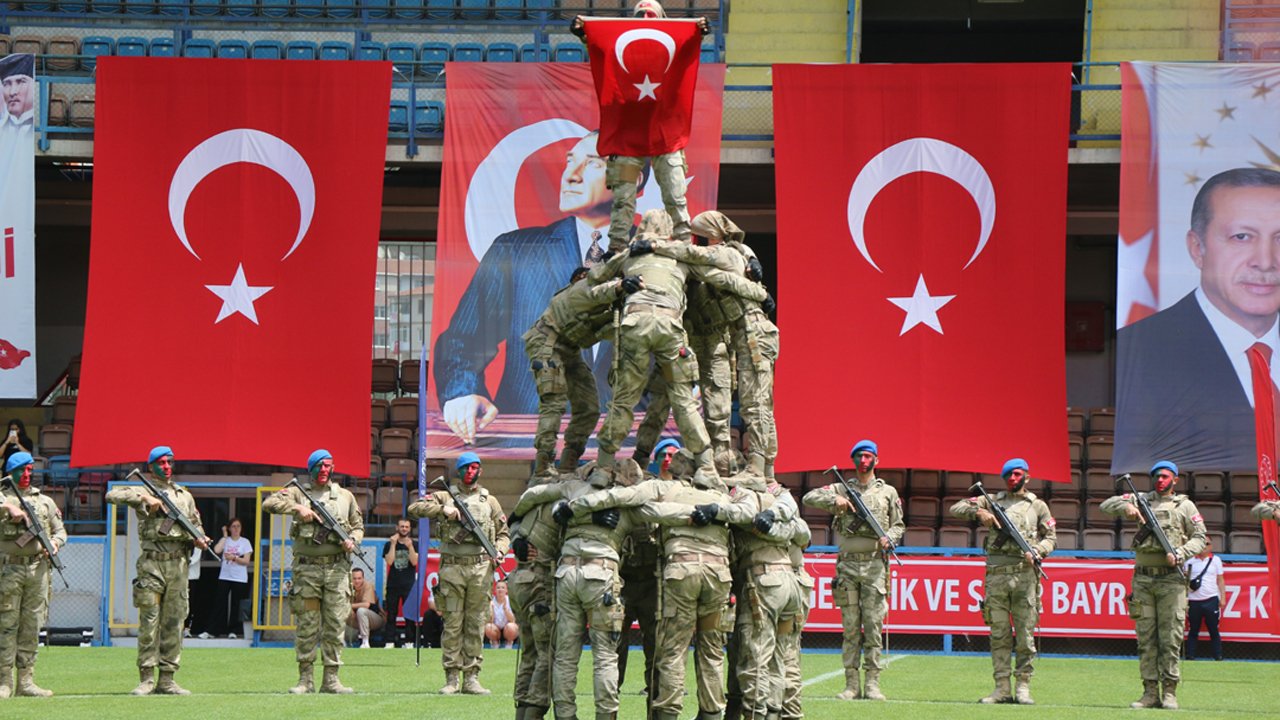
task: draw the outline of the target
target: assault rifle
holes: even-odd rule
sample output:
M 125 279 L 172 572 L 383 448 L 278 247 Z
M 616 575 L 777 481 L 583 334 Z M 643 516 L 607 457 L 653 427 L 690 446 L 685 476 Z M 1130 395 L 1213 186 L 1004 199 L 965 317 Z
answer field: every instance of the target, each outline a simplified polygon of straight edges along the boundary
M 493 543 L 485 533 L 473 516 L 465 502 L 460 499 L 450 483 L 445 480 L 444 476 L 438 476 L 431 484 L 440 483 L 448 494 L 458 512 L 457 520 L 464 528 L 482 547 L 486 553 L 491 557 L 495 568 L 503 580 L 507 579 L 507 574 L 501 566 L 502 559 Z
M 1134 536 L 1134 543 L 1138 544 L 1144 541 L 1150 536 L 1154 536 L 1164 552 L 1168 555 L 1176 556 L 1176 552 L 1156 517 L 1145 496 L 1138 492 L 1133 484 L 1130 474 L 1126 473 L 1119 479 L 1126 484 L 1137 506 L 1142 526 Z M 1184 574 L 1183 569 L 1179 566 L 1179 572 Z
M 1265 488 L 1269 489 L 1276 494 L 1277 498 L 1280 499 L 1280 486 L 1277 486 L 1276 481 L 1268 481 L 1265 486 Z
M 311 509 L 317 516 L 323 529 L 338 538 L 338 544 L 342 545 L 352 539 L 350 535 L 338 522 L 324 505 L 311 497 L 310 493 L 301 486 L 295 476 L 284 487 L 296 486 L 307 500 Z M 354 553 L 372 574 L 376 571 L 357 546 Z
M 215 550 L 203 530 L 192 523 L 183 511 L 179 509 L 167 492 L 160 488 L 144 473 L 135 468 L 128 474 L 127 479 L 136 477 L 144 486 L 149 493 L 161 502 L 163 511 L 166 518 L 162 532 L 167 532 L 168 527 L 177 524 L 188 535 L 197 542 L 203 540 L 206 545 L 206 550 L 221 562 L 223 558 Z
M 866 505 L 859 491 L 847 482 L 834 464 L 824 473 L 832 473 L 843 486 L 850 501 L 855 506 L 858 517 L 851 530 L 856 530 L 865 522 L 876 535 L 878 539 L 888 540 L 888 548 L 885 553 L 893 558 L 900 567 L 904 564 L 896 553 L 896 545 Z
M 1008 516 L 1004 508 L 997 503 L 985 489 L 980 481 L 969 487 L 970 493 L 976 488 L 981 495 L 987 502 L 989 511 L 995 516 L 998 527 L 997 531 L 1002 537 L 995 541 L 995 546 L 998 547 L 1008 540 L 1012 539 L 1021 552 L 1025 555 L 1029 554 L 1036 559 L 1033 564 L 1039 576 L 1044 579 L 1048 579 L 1047 573 L 1043 570 L 1042 561 Z
M 39 543 L 49 558 L 51 564 L 64 583 L 64 588 L 70 588 L 63 572 L 65 567 L 37 514 L 10 477 L 5 476 L 2 481 L 11 488 L 16 496 L 21 508 L 27 517 L 29 531 Z M 20 540 L 19 545 L 26 543 Z

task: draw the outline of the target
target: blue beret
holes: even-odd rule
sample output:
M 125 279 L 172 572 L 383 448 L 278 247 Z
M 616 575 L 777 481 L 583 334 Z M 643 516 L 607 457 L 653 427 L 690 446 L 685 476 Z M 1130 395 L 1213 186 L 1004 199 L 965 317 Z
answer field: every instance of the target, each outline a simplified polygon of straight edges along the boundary
M 14 452 L 8 459 L 5 464 L 5 474 L 10 473 L 15 469 L 33 463 L 33 458 L 31 454 L 26 452 Z
M 1001 475 L 1003 477 L 1008 476 L 1014 469 L 1020 469 L 1025 472 L 1029 472 L 1029 466 L 1026 460 L 1021 458 L 1013 458 L 1007 461 L 1006 461 L 1002 468 Z
M 330 452 L 324 449 L 317 449 L 308 457 L 307 464 L 308 473 L 320 462 L 325 459 L 332 459 L 332 456 Z
M 174 454 L 169 446 L 157 446 L 152 448 L 149 454 L 148 463 L 153 463 L 166 455 L 170 456 Z
M 855 457 L 859 452 L 868 451 L 878 456 L 878 449 L 877 445 L 873 440 L 864 439 L 857 442 L 853 447 L 850 454 L 851 458 Z
M 1149 474 L 1154 477 L 1158 471 L 1162 469 L 1169 469 L 1176 477 L 1179 473 L 1177 465 L 1170 461 L 1157 461 L 1151 468 Z
M 668 437 L 660 441 L 655 448 L 654 455 L 660 457 L 662 451 L 669 447 L 673 446 L 678 449 L 682 447 L 681 443 L 675 438 Z
M 478 464 L 482 462 L 480 458 L 475 452 L 465 452 L 458 457 L 455 466 L 456 471 L 460 471 L 470 464 Z

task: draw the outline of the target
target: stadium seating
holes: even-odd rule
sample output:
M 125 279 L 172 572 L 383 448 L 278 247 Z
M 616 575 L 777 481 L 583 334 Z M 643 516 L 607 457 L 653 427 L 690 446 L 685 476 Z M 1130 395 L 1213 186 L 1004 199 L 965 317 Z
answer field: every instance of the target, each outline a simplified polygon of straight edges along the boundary
M 320 52 L 319 57 L 323 60 L 348 60 L 352 59 L 352 48 L 350 43 L 339 41 L 326 41 L 320 44 Z
M 398 71 L 407 74 L 411 74 L 416 63 L 416 47 L 413 43 L 401 42 L 392 42 L 387 45 L 385 59 L 392 62 Z
M 251 58 L 256 60 L 263 59 L 283 59 L 285 55 L 285 47 L 282 42 L 275 40 L 258 40 L 253 43 L 251 47 Z
M 107 14 L 116 14 L 122 12 L 124 4 L 122 0 L 93 0 L 91 7 L 92 13 Z
M 384 60 L 386 55 L 386 47 L 383 43 L 368 41 L 361 42 L 356 52 L 356 59 L 361 60 Z
M 488 17 L 493 0 L 458 0 L 459 10 L 459 16 L 465 20 L 481 20 Z
M 101 36 L 90 36 L 82 39 L 80 53 L 84 57 L 80 59 L 81 69 L 92 72 L 96 67 L 96 58 L 100 56 L 108 56 L 114 53 L 114 42 L 112 38 Z M 15 47 L 15 52 L 23 52 Z
M 145 15 L 155 14 L 158 4 L 157 0 L 124 0 L 124 10 L 125 14 Z
M 212 40 L 200 38 L 193 38 L 188 40 L 183 44 L 182 51 L 182 57 L 201 58 L 213 58 L 215 55 L 215 46 Z
M 924 469 L 913 469 L 910 474 L 910 493 L 912 497 L 919 496 L 937 497 L 942 489 L 942 471 Z
M 174 57 L 176 54 L 176 47 L 173 38 L 154 38 L 150 40 L 148 48 L 148 55 L 152 57 Z
M 1236 41 L 1229 46 L 1223 49 L 1223 60 L 1227 62 L 1253 62 L 1255 53 L 1255 47 L 1252 43 Z
M 39 435 L 39 450 L 42 455 L 49 457 L 60 455 L 66 455 L 70 453 L 72 440 L 72 429 L 71 425 L 47 424 L 41 427 Z
M 388 400 L 379 398 L 371 398 L 371 426 L 379 430 L 387 426 L 389 417 L 390 407 L 390 403 Z
M 938 533 L 938 545 L 944 547 L 969 547 L 972 543 L 972 533 L 969 527 L 942 527 Z
M 588 59 L 585 47 L 579 42 L 562 42 L 555 46 L 553 57 L 556 62 L 584 62 Z
M 392 100 L 390 104 L 389 113 L 389 123 L 388 128 L 389 132 L 400 133 L 407 132 L 409 120 L 409 109 L 408 102 L 403 100 Z
M 372 362 L 372 391 L 376 393 L 390 393 L 395 392 L 398 386 L 398 377 L 399 363 L 396 359 L 384 358 L 374 358 Z
M 393 521 L 405 513 L 405 488 L 398 486 L 382 486 L 377 489 L 372 514 Z
M 1107 551 L 1115 550 L 1116 535 L 1113 530 L 1091 528 L 1084 530 L 1082 549 L 1086 550 Z
M 325 12 L 329 17 L 338 18 L 353 18 L 357 13 L 355 0 L 329 0 L 325 3 Z
M 1280 41 L 1263 41 L 1258 47 L 1257 56 L 1258 60 L 1264 62 L 1273 62 L 1280 61 Z
M 450 60 L 452 48 L 447 43 L 433 42 L 427 42 L 420 45 L 418 72 L 427 77 L 435 77 L 443 73 L 445 63 Z M 390 47 L 387 53 L 390 57 Z
M 548 47 L 532 43 L 527 43 L 520 46 L 520 62 L 546 62 L 550 61 L 550 51 Z
M 227 39 L 219 42 L 217 48 L 217 57 L 229 59 L 247 59 L 250 54 L 250 46 L 247 41 L 239 39 Z
M 1071 550 L 1080 549 L 1080 543 L 1079 534 L 1076 529 L 1064 528 L 1059 528 L 1056 532 L 1058 550 Z
M 398 484 L 407 479 L 411 481 L 417 476 L 417 463 L 411 459 L 403 458 L 390 458 L 385 461 L 383 465 L 383 473 L 386 484 Z
M 424 7 L 424 0 L 393 0 L 394 12 L 395 17 L 405 19 L 416 19 L 423 17 Z
M 400 388 L 403 393 L 417 394 L 419 392 L 420 374 L 420 360 L 405 360 L 401 362 L 399 374 L 400 380 Z
M 67 124 L 67 118 L 68 106 L 67 99 L 62 94 L 52 94 L 49 99 L 48 105 L 48 109 L 45 119 L 46 124 L 56 126 L 63 126 Z
M 521 19 L 524 15 L 523 9 L 524 4 L 519 0 L 493 0 L 493 4 L 496 19 Z
M 221 0 L 195 0 L 191 4 L 191 13 L 200 16 L 211 16 L 221 14 L 222 10 L 222 5 Z M 174 3 L 173 0 L 166 0 L 170 3 L 168 12 L 175 14 L 181 14 L 181 3 Z
M 939 501 L 936 497 L 923 497 L 914 495 L 907 499 L 906 522 L 911 525 L 932 527 L 936 526 L 940 512 Z
M 903 545 L 914 547 L 928 547 L 934 545 L 934 537 L 935 533 L 933 527 L 908 527 L 905 532 L 902 541 Z
M 299 17 L 312 18 L 324 16 L 325 7 L 325 0 L 294 0 L 294 13 Z
M 393 399 L 390 403 L 389 416 L 389 426 L 394 427 L 413 428 L 417 426 L 418 418 L 418 399 L 414 397 L 401 397 Z
M 370 453 L 375 454 L 380 453 L 380 430 L 376 427 L 371 427 L 370 440 Z
M 1224 472 L 1195 472 L 1190 479 L 1189 490 L 1197 501 L 1206 500 L 1216 500 L 1221 498 L 1226 488 L 1226 477 Z
M 80 54 L 80 41 L 74 36 L 53 36 L 47 40 L 47 52 L 49 56 L 44 58 L 44 70 L 50 72 L 65 72 L 77 70 L 77 60 L 75 56 Z
M 425 4 L 427 8 L 427 17 L 434 19 L 448 19 L 452 18 L 454 10 L 457 4 L 457 0 L 426 0 Z
M 254 15 L 256 11 L 257 0 L 226 0 L 226 13 L 231 16 L 242 17 L 246 17 Z
M 381 431 L 380 436 L 381 453 L 384 459 L 395 458 L 412 458 L 414 453 L 412 432 L 403 428 L 386 428 Z
M 130 36 L 119 37 L 116 43 L 116 55 L 130 57 L 139 57 L 146 56 L 148 47 L 146 38 Z
M 371 18 L 386 18 L 390 16 L 392 4 L 391 0 L 367 0 L 361 4 L 366 15 Z
M 518 48 L 514 43 L 504 42 L 496 42 L 490 44 L 485 53 L 486 62 L 516 62 L 518 55 Z
M 56 424 L 73 425 L 75 416 L 77 400 L 76 396 L 68 395 L 56 397 L 52 406 L 51 423 Z
M 453 60 L 459 62 L 483 62 L 485 58 L 485 50 L 484 46 L 477 43 L 459 43 L 453 47 Z
M 290 0 L 260 0 L 262 7 L 261 13 L 265 16 L 278 18 L 288 16 L 290 9 Z
M 717 48 L 711 45 L 703 45 L 700 50 L 700 62 L 706 64 L 719 62 L 719 54 Z
M 1227 549 L 1230 553 L 1245 554 L 1264 554 L 1265 550 L 1263 542 L 1263 537 L 1260 532 L 1252 531 L 1239 531 L 1231 534 L 1230 539 L 1231 546 Z
M 414 115 L 413 120 L 415 132 L 427 134 L 437 134 L 443 132 L 444 114 L 444 107 L 443 102 L 428 100 L 426 101 L 417 101 L 414 107 Z
M 45 41 L 43 37 L 35 35 L 19 35 L 12 38 L 10 51 L 15 54 L 28 53 L 39 55 L 46 54 Z
M 286 47 L 286 53 L 285 57 L 290 60 L 315 60 L 318 56 L 318 46 L 313 41 L 299 40 L 295 40 L 288 43 Z

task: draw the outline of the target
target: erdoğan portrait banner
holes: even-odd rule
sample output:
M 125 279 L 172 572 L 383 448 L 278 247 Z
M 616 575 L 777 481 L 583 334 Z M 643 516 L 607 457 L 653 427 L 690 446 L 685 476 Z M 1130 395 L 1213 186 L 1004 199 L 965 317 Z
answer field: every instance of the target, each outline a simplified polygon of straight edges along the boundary
M 878 440 L 882 465 L 996 473 L 1010 456 L 1027 458 L 1033 477 L 1070 482 L 1065 408 L 1064 291 L 1067 154 L 1071 70 L 1067 64 L 975 65 L 780 65 L 773 68 L 778 220 L 779 322 L 786 340 L 777 368 L 775 399 L 780 452 L 779 471 L 811 470 L 841 461 L 861 436 Z
M 539 399 L 522 338 L 545 309 L 552 295 L 567 284 L 573 269 L 582 265 L 594 231 L 606 248 L 611 195 L 605 187 L 605 159 L 596 151 L 599 107 L 587 64 L 450 63 L 446 96 L 449 118 L 445 132 L 427 410 L 427 444 L 433 458 L 452 457 L 467 449 L 483 448 L 486 457 L 532 458 Z M 685 149 L 689 169 L 687 198 L 691 215 L 717 206 L 724 65 L 702 65 L 698 79 L 690 144 Z M 610 397 L 607 377 L 613 358 L 611 343 L 604 342 L 585 352 L 596 379 L 602 409 Z M 651 172 L 637 202 L 637 214 L 663 205 Z

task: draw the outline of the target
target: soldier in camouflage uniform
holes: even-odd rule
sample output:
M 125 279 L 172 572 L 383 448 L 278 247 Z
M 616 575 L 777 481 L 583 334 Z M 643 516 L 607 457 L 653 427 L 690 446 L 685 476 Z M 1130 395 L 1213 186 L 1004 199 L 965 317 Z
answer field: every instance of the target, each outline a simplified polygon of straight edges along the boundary
M 1166 554 L 1153 533 L 1139 534 L 1134 539 L 1135 563 L 1129 609 L 1135 624 L 1144 694 L 1130 706 L 1137 708 L 1162 707 L 1177 710 L 1176 690 L 1180 679 L 1180 658 L 1185 629 L 1187 602 L 1187 580 L 1180 570 L 1183 562 L 1204 550 L 1206 534 L 1204 522 L 1193 502 L 1185 496 L 1174 492 L 1178 477 L 1177 465 L 1169 461 L 1158 461 L 1150 470 L 1155 489 L 1145 496 L 1175 553 Z M 1104 513 L 1135 519 L 1140 517 L 1136 502 L 1129 493 L 1105 499 L 1100 508 Z
M 567 403 L 572 409 L 570 421 L 565 431 L 565 448 L 562 468 L 570 472 L 576 465 L 599 418 L 600 410 L 595 377 L 582 357 L 581 350 L 595 344 L 601 332 L 612 325 L 612 305 L 622 294 L 636 292 L 644 286 L 640 277 L 618 278 L 596 286 L 586 283 L 587 268 L 579 267 L 572 274 L 569 285 L 557 292 L 542 315 L 522 338 L 539 395 L 539 422 L 533 445 L 537 451 L 534 475 L 553 472 L 557 435 Z
M 409 507 L 408 514 L 413 518 L 429 517 L 439 540 L 440 562 L 437 607 L 444 621 L 441 644 L 446 683 L 439 691 L 443 694 L 463 693 L 485 695 L 491 692 L 479 684 L 478 677 L 482 664 L 483 627 L 489 617 L 495 561 L 460 521 L 460 514 L 448 492 L 441 490 L 427 495 Z M 455 464 L 458 480 L 456 491 L 501 558 L 505 556 L 510 546 L 507 520 L 497 499 L 478 483 L 482 471 L 480 458 L 472 451 L 460 454 Z M 459 684 L 459 674 L 464 680 Z
M 835 601 L 841 610 L 843 626 L 842 658 L 845 670 L 846 687 L 837 697 L 846 701 L 863 697 L 874 700 L 886 699 L 879 686 L 879 678 L 884 666 L 881 656 L 883 624 L 888 608 L 888 566 L 885 554 L 891 542 L 896 545 L 905 531 L 900 500 L 895 488 L 874 474 L 878 459 L 878 446 L 872 440 L 859 440 L 851 450 L 856 479 L 850 484 L 860 491 L 864 502 L 889 537 L 881 540 L 858 513 L 841 483 L 835 483 L 812 490 L 803 497 L 803 504 L 833 513 L 836 517 L 837 542 L 839 549 L 835 581 L 832 590 Z M 865 665 L 865 692 L 861 686 L 859 666 Z
M 1280 523 L 1280 500 L 1263 500 L 1251 507 L 1251 514 L 1256 518 L 1260 520 L 1273 520 Z
M 48 697 L 54 693 L 36 685 L 32 676 L 37 655 L 39 629 L 47 623 L 49 594 L 51 587 L 51 561 L 30 530 L 30 521 L 13 491 L 7 484 L 0 496 L 0 699 L 16 696 Z M 33 458 L 28 452 L 15 452 L 5 462 L 5 471 L 29 506 L 35 511 L 36 519 L 53 545 L 55 554 L 66 543 L 67 537 L 56 503 L 31 484 Z M 13 684 L 15 663 L 17 668 L 17 685 Z
M 184 624 L 188 611 L 188 574 L 193 545 L 208 548 L 207 540 L 194 541 L 180 526 L 167 520 L 162 503 L 143 487 L 121 485 L 110 489 L 105 498 L 107 503 L 133 507 L 138 513 L 138 531 L 142 551 L 136 563 L 136 576 L 133 582 L 133 599 L 139 615 L 138 648 L 139 685 L 131 692 L 135 695 L 160 694 L 186 695 L 190 693 L 174 682 L 174 675 L 179 668 Z M 186 489 L 173 482 L 173 453 L 168 446 L 157 446 L 149 452 L 148 470 L 158 488 L 166 492 L 174 503 L 196 527 L 201 527 L 201 519 L 193 497 Z M 154 678 L 158 666 L 159 681 Z
M 651 688 L 653 720 L 671 720 L 680 716 L 683 704 L 686 655 L 692 638 L 695 645 L 695 663 L 698 685 L 699 720 L 720 719 L 725 705 L 723 669 L 725 636 L 721 621 L 729 607 L 731 576 L 728 554 L 729 528 L 713 521 L 731 502 L 717 477 L 705 482 L 703 475 L 694 471 L 698 462 L 688 449 L 681 449 L 672 461 L 672 472 L 680 481 L 648 480 L 635 486 L 602 490 L 574 499 L 569 506 L 576 517 L 614 507 L 636 508 L 641 520 L 660 524 L 659 535 L 664 559 L 656 644 L 657 688 Z
M 515 684 L 516 720 L 541 720 L 551 705 L 551 648 L 555 606 L 554 587 L 554 574 L 562 540 L 562 528 L 551 518 L 551 505 L 540 505 L 529 509 L 524 516 L 513 513 L 509 518 L 512 551 L 518 563 L 507 579 L 512 610 L 521 629 L 521 651 Z M 544 477 L 535 475 L 530 484 L 536 486 L 546 481 Z
M 1056 548 L 1056 524 L 1046 504 L 1026 488 L 1030 476 L 1028 463 L 1019 457 L 1005 462 L 1001 474 L 1009 490 L 997 493 L 993 498 L 1003 509 L 1032 550 L 1031 554 L 1025 555 L 997 529 L 996 520 L 985 499 L 981 496 L 960 500 L 951 509 L 952 515 L 968 520 L 976 519 L 989 529 L 985 543 L 987 558 L 983 609 L 984 619 L 990 627 L 990 641 L 995 689 L 979 702 L 1035 704 L 1028 689 L 1036 653 L 1034 631 L 1038 627 L 1041 591 L 1037 563 Z M 1010 694 L 1011 654 L 1016 645 L 1017 660 L 1013 673 L 1016 677 L 1016 692 Z
M 811 607 L 811 598 L 815 585 L 815 579 L 806 572 L 804 552 L 811 542 L 810 528 L 801 517 L 797 522 L 797 530 L 788 549 L 793 572 L 800 587 L 801 612 L 790 635 L 780 634 L 780 642 L 783 648 L 783 694 L 780 720 L 800 720 L 804 718 L 802 703 L 802 691 L 803 681 L 800 658 L 801 638 Z
M 294 695 L 315 692 L 313 668 L 319 645 L 323 676 L 320 692 L 346 694 L 354 692 L 339 681 L 339 672 L 346 620 L 351 611 L 353 591 L 351 577 L 352 553 L 357 552 L 364 533 L 363 519 L 356 500 L 351 492 L 339 486 L 332 476 L 334 464 L 330 452 L 318 448 L 306 460 L 310 481 L 304 484 L 306 492 L 296 486 L 282 489 L 265 500 L 262 507 L 267 513 L 293 516 L 290 531 L 292 546 L 292 586 L 289 593 L 290 607 L 295 620 L 295 651 L 300 677 L 298 684 L 288 691 Z M 343 544 L 321 524 L 320 517 L 312 510 L 308 496 L 324 506 L 351 537 Z

